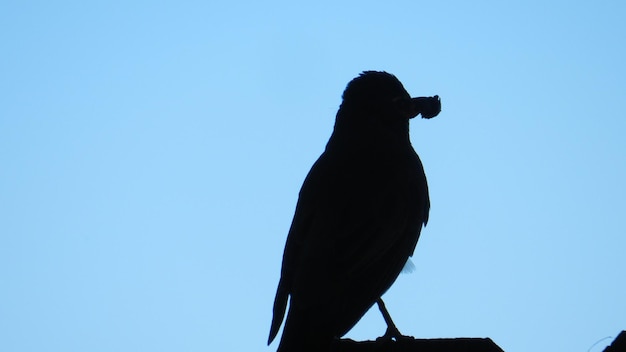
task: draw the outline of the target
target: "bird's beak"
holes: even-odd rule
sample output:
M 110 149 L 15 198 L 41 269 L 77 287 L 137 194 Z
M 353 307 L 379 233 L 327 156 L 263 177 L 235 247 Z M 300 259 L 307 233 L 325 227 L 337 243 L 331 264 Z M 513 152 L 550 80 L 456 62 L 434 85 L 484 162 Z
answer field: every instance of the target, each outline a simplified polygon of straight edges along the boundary
M 430 119 L 436 116 L 440 113 L 441 109 L 441 101 L 438 95 L 431 97 L 419 97 L 411 98 L 411 114 L 410 118 L 413 118 L 420 114 L 422 115 L 422 118 Z

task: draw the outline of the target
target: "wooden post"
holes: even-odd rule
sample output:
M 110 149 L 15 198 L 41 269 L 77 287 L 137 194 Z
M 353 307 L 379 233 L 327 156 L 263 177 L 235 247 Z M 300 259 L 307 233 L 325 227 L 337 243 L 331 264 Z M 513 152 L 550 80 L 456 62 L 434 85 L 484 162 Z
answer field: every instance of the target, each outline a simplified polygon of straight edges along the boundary
M 340 339 L 335 341 L 331 348 L 331 352 L 505 352 L 489 338 L 453 338 L 423 339 L 403 338 L 398 340 L 376 341 L 366 341 L 360 342 L 349 339 Z
M 603 352 L 622 352 L 626 351 L 626 330 L 623 330 L 610 345 L 603 350 Z

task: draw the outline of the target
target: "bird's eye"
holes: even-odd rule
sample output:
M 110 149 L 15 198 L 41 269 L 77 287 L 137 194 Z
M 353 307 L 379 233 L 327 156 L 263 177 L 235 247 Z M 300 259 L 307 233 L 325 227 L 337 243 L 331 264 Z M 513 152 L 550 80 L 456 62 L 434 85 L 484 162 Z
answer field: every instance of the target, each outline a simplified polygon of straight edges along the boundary
M 397 97 L 392 100 L 394 104 L 397 108 L 401 110 L 405 110 L 409 108 L 410 103 L 409 100 L 406 99 L 402 97 Z

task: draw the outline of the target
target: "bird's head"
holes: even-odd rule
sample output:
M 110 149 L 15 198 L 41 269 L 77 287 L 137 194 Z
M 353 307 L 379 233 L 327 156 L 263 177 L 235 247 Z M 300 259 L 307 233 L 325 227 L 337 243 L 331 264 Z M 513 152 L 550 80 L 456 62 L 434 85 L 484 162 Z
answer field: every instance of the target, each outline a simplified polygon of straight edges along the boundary
M 440 101 L 438 96 L 412 98 L 405 89 L 400 81 L 393 75 L 386 72 L 376 71 L 365 71 L 348 84 L 343 94 L 343 100 L 337 118 L 351 124 L 351 122 L 363 124 L 365 119 L 372 119 L 383 124 L 406 124 L 408 120 L 421 114 L 423 118 L 431 118 L 437 115 L 441 109 Z

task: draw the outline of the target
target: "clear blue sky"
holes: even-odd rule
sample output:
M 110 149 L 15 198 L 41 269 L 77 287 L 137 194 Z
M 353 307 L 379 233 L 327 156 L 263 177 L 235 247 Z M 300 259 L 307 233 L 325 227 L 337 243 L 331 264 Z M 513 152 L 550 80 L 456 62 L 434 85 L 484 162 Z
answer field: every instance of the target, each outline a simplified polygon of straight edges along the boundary
M 312 6 L 290 1 L 4 1 L 0 6 L 0 344 L 1 351 L 275 351 L 276 345 L 265 347 L 283 248 L 301 182 L 329 138 L 345 84 L 365 69 L 385 70 L 397 75 L 413 96 L 440 94 L 444 110 L 435 120 L 412 120 L 411 138 L 427 170 L 432 198 L 431 218 L 416 249 L 414 273 L 401 276 L 384 298 L 401 331 L 417 337 L 490 337 L 508 352 L 537 351 L 586 351 L 597 341 L 626 329 L 626 112 L 626 21 L 626 3 L 618 1 L 495 1 L 317 1 Z M 348 336 L 369 340 L 384 333 L 384 321 L 372 310 Z M 599 352 L 611 339 L 606 339 L 591 349 Z

